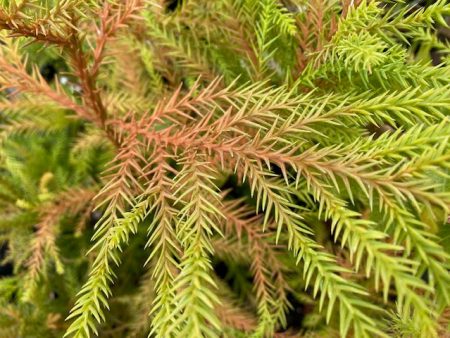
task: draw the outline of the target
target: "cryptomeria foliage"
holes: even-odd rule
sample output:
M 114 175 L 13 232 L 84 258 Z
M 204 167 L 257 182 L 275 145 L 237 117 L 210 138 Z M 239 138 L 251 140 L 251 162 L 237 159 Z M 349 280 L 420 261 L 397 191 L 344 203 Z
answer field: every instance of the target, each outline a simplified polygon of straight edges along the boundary
M 156 1 L 126 0 L 2 0 L 0 10 L 1 151 L 0 156 L 0 239 L 6 252 L 3 262 L 12 265 L 14 274 L 0 279 L 0 337 L 176 337 L 285 337 L 305 335 L 323 337 L 438 337 L 446 332 L 450 301 L 448 210 L 449 206 L 450 68 L 447 43 L 438 39 L 437 31 L 446 26 L 445 16 L 450 14 L 450 4 L 443 0 L 421 7 L 401 1 L 275 0 Z M 441 57 L 439 65 L 432 65 L 428 55 L 431 49 Z

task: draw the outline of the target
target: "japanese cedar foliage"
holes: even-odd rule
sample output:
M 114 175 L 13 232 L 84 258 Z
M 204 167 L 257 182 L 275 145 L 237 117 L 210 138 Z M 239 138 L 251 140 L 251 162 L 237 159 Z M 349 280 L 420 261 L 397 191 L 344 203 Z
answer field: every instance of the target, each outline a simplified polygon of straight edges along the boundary
M 307 335 L 321 337 L 436 337 L 446 333 L 450 301 L 449 248 L 447 217 L 450 200 L 448 180 L 449 160 L 450 61 L 446 42 L 438 39 L 437 32 L 445 26 L 450 4 L 440 0 L 425 8 L 399 1 L 273 0 L 162 1 L 2 0 L 0 10 L 1 43 L 0 48 L 1 119 L 0 234 L 5 254 L 2 261 L 13 269 L 11 275 L 0 278 L 0 337 L 142 337 L 283 337 Z M 432 49 L 441 59 L 433 66 L 428 55 Z

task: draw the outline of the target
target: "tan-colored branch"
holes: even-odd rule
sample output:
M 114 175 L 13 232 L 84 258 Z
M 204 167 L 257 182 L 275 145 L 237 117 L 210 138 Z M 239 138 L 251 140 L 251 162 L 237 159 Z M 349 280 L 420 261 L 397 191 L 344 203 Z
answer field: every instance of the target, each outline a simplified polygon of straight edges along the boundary
M 143 8 L 143 0 L 128 0 L 124 5 L 120 7 L 115 11 L 111 8 L 110 2 L 105 2 L 100 17 L 100 26 L 96 28 L 97 34 L 95 48 L 93 52 L 93 57 L 94 59 L 93 64 L 89 72 L 91 76 L 95 77 L 98 72 L 105 55 L 105 47 L 108 41 L 109 40 L 114 37 L 119 29 L 126 27 L 127 23 L 131 18 L 137 20 L 140 18 L 134 14 L 139 10 Z
M 16 20 L 15 19 L 0 9 L 0 29 L 11 31 L 10 36 L 19 36 L 30 37 L 42 42 L 52 43 L 61 46 L 65 46 L 69 43 L 68 39 L 61 36 L 57 35 L 50 31 L 44 29 L 43 26 L 37 23 L 30 25 L 25 23 L 20 20 Z
M 82 41 L 80 41 L 77 35 L 73 35 L 69 46 L 67 50 L 71 59 L 75 74 L 79 78 L 83 96 L 85 103 L 95 114 L 100 127 L 104 128 L 106 117 L 106 110 L 101 99 L 100 92 L 96 85 L 95 77 L 93 77 L 89 74 L 87 62 L 85 53 L 82 50 Z
M 91 121 L 95 120 L 90 112 L 84 107 L 79 105 L 75 102 L 63 91 L 58 82 L 56 82 L 56 90 L 52 89 L 39 73 L 37 69 L 33 69 L 33 75 L 30 75 L 26 70 L 26 64 L 21 62 L 14 65 L 2 55 L 0 58 L 0 68 L 2 72 L 0 79 L 3 82 L 1 86 L 3 88 L 10 88 L 16 91 L 42 95 L 57 103 L 63 107 L 72 110 L 81 118 Z

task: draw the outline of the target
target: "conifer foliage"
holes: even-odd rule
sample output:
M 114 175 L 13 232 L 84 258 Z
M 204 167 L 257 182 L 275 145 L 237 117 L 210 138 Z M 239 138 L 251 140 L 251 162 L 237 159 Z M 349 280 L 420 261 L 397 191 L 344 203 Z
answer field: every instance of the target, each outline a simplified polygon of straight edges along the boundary
M 0 277 L 0 337 L 300 337 L 437 337 L 447 333 L 450 303 L 449 251 L 450 161 L 450 73 L 449 44 L 437 36 L 450 14 L 450 2 L 438 0 L 426 7 L 401 1 L 275 0 L 153 0 L 1 0 L 0 4 L 0 240 L 5 253 L 1 263 L 12 267 L 12 275 Z M 431 62 L 430 51 L 440 56 L 438 64 Z

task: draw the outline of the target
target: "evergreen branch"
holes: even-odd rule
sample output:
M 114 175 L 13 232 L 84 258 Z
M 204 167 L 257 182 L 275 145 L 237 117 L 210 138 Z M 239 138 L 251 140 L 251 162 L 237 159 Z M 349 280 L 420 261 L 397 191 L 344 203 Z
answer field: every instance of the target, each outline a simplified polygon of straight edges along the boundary
M 334 304 L 338 300 L 340 313 L 345 314 L 340 321 L 340 334 L 345 336 L 352 325 L 356 335 L 363 337 L 372 334 L 386 336 L 383 332 L 378 329 L 375 321 L 364 314 L 363 309 L 381 310 L 377 307 L 358 298 L 368 294 L 362 288 L 343 279 L 338 274 L 349 271 L 341 267 L 337 266 L 333 257 L 323 252 L 320 246 L 308 237 L 309 229 L 305 227 L 299 215 L 290 209 L 294 206 L 275 188 L 272 182 L 270 186 L 263 174 L 253 165 L 247 162 L 245 171 L 250 182 L 253 190 L 257 192 L 257 205 L 262 207 L 265 213 L 265 220 L 273 207 L 275 214 L 274 218 L 278 226 L 278 235 L 282 226 L 286 227 L 288 235 L 288 247 L 293 253 L 297 260 L 297 265 L 300 261 L 304 261 L 304 277 L 306 277 L 306 287 L 310 284 L 311 278 L 315 277 L 314 288 L 314 296 L 321 290 L 320 303 L 321 309 L 327 297 L 329 302 L 327 308 L 327 321 L 331 316 Z
M 255 288 L 258 300 L 258 310 L 260 321 L 256 331 L 260 335 L 273 331 L 278 321 L 283 327 L 286 321 L 285 314 L 289 306 L 287 299 L 287 292 L 289 288 L 283 276 L 283 269 L 278 258 L 278 254 L 273 246 L 269 244 L 270 234 L 261 232 L 261 226 L 262 220 L 257 216 L 251 216 L 252 210 L 242 205 L 240 201 L 225 201 L 222 211 L 227 221 L 227 225 L 225 229 L 225 233 L 229 232 L 231 226 L 239 239 L 246 234 L 246 239 L 248 248 L 248 252 L 251 256 L 251 269 L 254 276 Z
M 68 50 L 73 68 L 75 73 L 80 80 L 80 83 L 83 90 L 83 98 L 85 105 L 89 107 L 96 116 L 96 120 L 100 127 L 104 128 L 107 115 L 106 108 L 105 108 L 99 91 L 96 87 L 95 80 L 95 76 L 92 76 L 89 72 L 87 64 L 87 59 L 85 54 L 82 50 L 82 42 L 77 35 L 73 35 Z
M 54 44 L 61 46 L 64 46 L 68 44 L 68 40 L 62 28 L 58 27 L 58 25 L 51 21 L 49 17 L 37 20 L 34 22 L 28 23 L 22 20 L 28 16 L 21 11 L 27 1 L 23 1 L 20 5 L 16 7 L 14 13 L 8 13 L 2 9 L 0 9 L 0 29 L 8 30 L 12 32 L 11 36 L 18 36 L 31 37 L 37 40 Z
M 40 74 L 37 68 L 33 66 L 31 76 L 27 71 L 27 62 L 21 60 L 19 53 L 19 45 L 16 43 L 9 43 L 0 49 L 0 69 L 2 69 L 2 73 L 0 80 L 2 83 L 2 90 L 9 88 L 15 91 L 19 91 L 31 94 L 37 94 L 45 97 L 65 108 L 73 111 L 81 118 L 91 121 L 96 121 L 91 112 L 71 100 L 63 90 L 59 82 L 56 82 L 56 86 L 55 90 L 51 88 Z
M 134 205 L 135 198 L 134 197 L 136 192 L 139 193 L 143 189 L 136 177 L 143 174 L 143 170 L 140 161 L 145 162 L 140 150 L 141 144 L 134 134 L 132 134 L 125 140 L 124 145 L 118 152 L 113 161 L 113 166 L 108 167 L 109 177 L 109 181 L 102 189 L 94 199 L 102 201 L 96 206 L 99 208 L 106 205 L 104 212 L 102 217 L 96 226 L 96 232 L 93 239 L 96 239 L 103 235 L 126 210 L 127 207 Z
M 102 336 L 141 335 L 146 331 L 155 337 L 295 336 L 288 313 L 291 296 L 303 303 L 303 318 L 297 331 L 316 336 L 336 335 L 362 337 L 404 335 L 427 338 L 442 335 L 450 301 L 447 225 L 450 204 L 448 127 L 450 72 L 447 43 L 442 41 L 450 8 L 446 0 L 427 5 L 385 0 L 279 0 L 155 1 L 127 1 L 0 0 L 0 71 L 0 188 L 0 273 L 12 271 L 13 277 L 0 280 L 0 336 L 43 337 L 63 335 L 88 338 L 97 333 Z M 89 274 L 69 317 L 70 325 L 60 322 L 87 266 Z M 95 257 L 82 257 L 93 222 Z M 122 251 L 134 233 L 123 268 L 115 270 L 124 257 Z M 97 210 L 92 210 L 91 198 L 97 190 Z M 106 177 L 100 178 L 100 168 L 106 165 Z M 142 223 L 148 231 L 137 231 Z
M 152 196 L 153 201 L 150 210 L 154 215 L 148 231 L 149 237 L 146 246 L 151 248 L 152 252 L 146 262 L 153 261 L 153 271 L 151 277 L 159 287 L 155 290 L 156 295 L 153 302 L 153 306 L 151 312 L 153 316 L 152 321 L 152 333 L 159 337 L 165 337 L 170 335 L 170 330 L 174 320 L 172 316 L 175 310 L 174 300 L 175 301 L 174 283 L 179 269 L 178 263 L 181 252 L 175 232 L 174 226 L 177 219 L 177 210 L 172 206 L 176 198 L 171 191 L 173 182 L 166 176 L 175 171 L 166 163 L 168 156 L 163 149 L 157 148 L 155 150 L 154 166 L 149 166 L 150 169 L 146 175 L 151 177 L 151 183 L 146 189 L 145 195 Z
M 177 201 L 182 207 L 178 215 L 177 232 L 184 250 L 180 266 L 181 270 L 175 280 L 174 290 L 178 291 L 175 298 L 175 321 L 172 331 L 178 335 L 186 335 L 190 337 L 217 337 L 221 327 L 218 319 L 214 313 L 214 305 L 219 301 L 212 289 L 216 287 L 214 282 L 209 273 L 212 269 L 209 257 L 213 250 L 210 238 L 214 232 L 220 232 L 216 224 L 218 218 L 222 216 L 216 206 L 220 201 L 220 197 L 214 189 L 213 178 L 207 163 L 201 162 L 201 158 L 194 161 L 193 154 L 189 154 L 187 158 L 183 160 L 183 168 L 175 179 L 175 193 L 178 197 Z
M 404 258 L 397 258 L 393 255 L 389 255 L 385 252 L 395 252 L 404 248 L 384 242 L 385 234 L 370 228 L 372 222 L 358 218 L 358 213 L 346 209 L 344 202 L 337 199 L 329 190 L 325 190 L 322 184 L 314 178 L 310 178 L 310 188 L 320 205 L 319 210 L 324 212 L 324 216 L 332 221 L 332 231 L 336 240 L 340 235 L 342 245 L 348 245 L 351 254 L 355 259 L 355 269 L 359 270 L 362 258 L 367 256 L 367 262 L 365 270 L 367 276 L 371 276 L 371 270 L 375 269 L 375 288 L 378 289 L 381 280 L 384 286 L 383 291 L 385 301 L 387 301 L 390 283 L 392 279 L 397 290 L 399 308 L 403 308 L 403 313 L 409 314 L 409 306 L 413 307 L 416 320 L 420 320 L 422 332 L 432 336 L 436 334 L 435 321 L 431 304 L 421 297 L 420 291 L 431 291 L 423 281 L 413 275 L 415 267 L 413 262 Z
M 148 28 L 149 35 L 161 46 L 161 52 L 172 58 L 175 58 L 182 67 L 183 70 L 198 77 L 200 75 L 207 79 L 212 80 L 216 77 L 215 70 L 211 67 L 206 54 L 200 51 L 196 46 L 197 41 L 195 39 L 190 41 L 185 38 L 180 30 L 173 32 L 165 27 L 160 25 L 154 16 L 149 12 L 145 12 L 145 21 Z
M 25 284 L 26 293 L 22 296 L 25 301 L 29 301 L 36 289 L 39 276 L 42 272 L 46 253 L 50 256 L 54 262 L 57 270 L 60 275 L 64 272 L 63 264 L 60 259 L 59 250 L 56 245 L 56 232 L 57 220 L 59 217 L 61 210 L 53 209 L 52 211 L 43 216 L 37 226 L 36 236 L 33 241 L 31 250 L 32 254 L 26 264 L 27 266 L 27 272 Z
M 39 280 L 39 275 L 43 273 L 46 255 L 50 256 L 56 267 L 56 271 L 60 275 L 64 273 L 64 267 L 60 257 L 59 249 L 56 243 L 58 223 L 61 215 L 68 214 L 76 215 L 84 208 L 86 203 L 93 198 L 93 192 L 89 190 L 76 190 L 65 192 L 59 195 L 55 203 L 44 204 L 41 213 L 40 220 L 37 225 L 37 230 L 31 248 L 31 256 L 26 263 L 27 271 L 25 281 L 26 291 L 22 298 L 27 301 L 31 299 Z
M 109 309 L 108 300 L 112 293 L 109 285 L 113 282 L 115 275 L 113 271 L 112 263 L 119 265 L 120 261 L 118 254 L 128 242 L 131 235 L 136 233 L 138 225 L 149 213 L 149 200 L 144 200 L 134 206 L 133 210 L 123 214 L 123 217 L 114 221 L 114 225 L 105 230 L 90 251 L 99 250 L 91 268 L 88 280 L 78 294 L 78 298 L 67 319 L 72 319 L 72 323 L 67 330 L 64 336 L 70 336 L 82 338 L 90 338 L 92 332 L 98 335 L 95 322 L 100 323 L 106 319 L 103 308 Z
M 105 47 L 108 41 L 109 40 L 114 37 L 118 30 L 126 27 L 128 21 L 141 19 L 136 13 L 143 8 L 143 0 L 128 0 L 113 11 L 110 3 L 106 1 L 103 6 L 100 16 L 100 26 L 96 28 L 97 36 L 95 46 L 93 53 L 93 63 L 89 72 L 91 77 L 95 77 L 98 72 L 105 55 Z
M 435 298 L 437 302 L 443 306 L 447 306 L 450 302 L 448 264 L 450 257 L 439 244 L 437 238 L 428 232 L 429 229 L 410 212 L 402 209 L 397 205 L 386 202 L 385 211 L 385 217 L 384 221 L 387 229 L 394 226 L 393 232 L 393 237 L 394 243 L 405 243 L 406 254 L 410 256 L 413 254 L 412 258 L 419 263 L 417 270 L 419 275 L 426 271 L 428 274 L 428 284 L 435 292 Z

